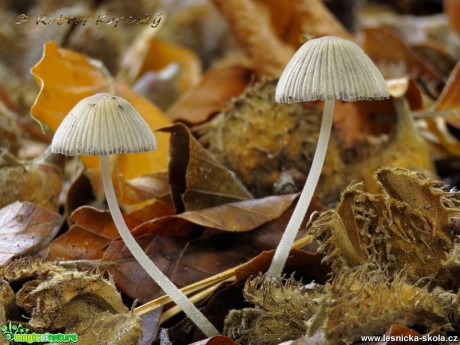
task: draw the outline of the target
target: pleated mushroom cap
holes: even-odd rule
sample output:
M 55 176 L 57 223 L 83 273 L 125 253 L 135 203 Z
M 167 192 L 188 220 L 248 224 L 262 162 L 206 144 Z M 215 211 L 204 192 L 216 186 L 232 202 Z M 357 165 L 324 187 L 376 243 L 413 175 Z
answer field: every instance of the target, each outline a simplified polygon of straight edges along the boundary
M 379 70 L 359 46 L 353 42 L 348 40 L 330 36 L 310 40 L 303 44 L 294 55 L 285 68 L 278 82 L 275 97 L 276 102 L 285 102 L 289 103 L 320 100 L 331 100 L 335 99 L 347 101 L 378 99 L 389 98 L 389 92 L 385 81 Z
M 106 155 L 122 153 L 135 153 L 153 150 L 157 147 L 156 140 L 148 124 L 129 102 L 122 98 L 105 93 L 99 93 L 83 99 L 78 103 L 74 107 L 64 119 L 54 135 L 51 145 L 51 152 L 72 156 L 77 155 Z

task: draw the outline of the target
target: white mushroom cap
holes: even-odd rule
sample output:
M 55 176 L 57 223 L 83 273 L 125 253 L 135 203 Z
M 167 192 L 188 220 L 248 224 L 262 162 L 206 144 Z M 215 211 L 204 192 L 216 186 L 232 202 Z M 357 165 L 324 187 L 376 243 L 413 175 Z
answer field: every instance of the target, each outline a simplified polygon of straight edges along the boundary
M 69 155 L 106 155 L 122 153 L 135 153 L 153 150 L 157 148 L 156 140 L 148 124 L 129 102 L 122 98 L 105 93 L 99 93 L 83 99 L 78 103 L 74 107 L 64 119 L 54 135 L 51 145 L 51 152 Z
M 337 99 L 347 101 L 388 98 L 389 94 L 386 82 L 379 70 L 359 46 L 353 42 L 348 40 L 330 36 L 310 40 L 303 44 L 294 55 L 285 68 L 278 82 L 275 97 L 275 101 L 288 103 L 319 100 L 330 100 Z

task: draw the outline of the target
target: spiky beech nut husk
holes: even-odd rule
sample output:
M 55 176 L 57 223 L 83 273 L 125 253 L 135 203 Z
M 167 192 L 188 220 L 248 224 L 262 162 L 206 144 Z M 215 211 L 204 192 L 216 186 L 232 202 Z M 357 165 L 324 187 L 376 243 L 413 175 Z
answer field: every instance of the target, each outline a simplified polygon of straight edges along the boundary
M 342 269 L 361 265 L 370 261 L 390 276 L 404 271 L 408 281 L 415 282 L 422 278 L 434 279 L 442 283 L 448 274 L 443 263 L 448 252 L 452 249 L 455 237 L 450 226 L 451 221 L 459 215 L 455 193 L 449 192 L 443 183 L 426 177 L 419 173 L 397 168 L 382 168 L 375 175 L 383 189 L 383 193 L 375 194 L 364 192 L 359 184 L 349 186 L 344 192 L 337 208 L 322 213 L 311 225 L 311 231 L 321 242 L 319 250 L 325 254 L 325 260 L 331 264 L 335 273 L 339 273 Z
M 29 257 L 18 259 L 13 261 L 4 267 L 2 269 L 1 273 L 5 279 L 10 283 L 14 283 L 18 281 L 25 281 L 37 279 L 41 280 L 45 280 L 51 278 L 56 274 L 65 272 L 67 270 L 61 266 L 57 265 L 51 264 L 42 260 L 37 259 L 33 259 Z
M 15 304 L 15 297 L 14 292 L 9 283 L 2 277 L 0 277 L 0 305 L 1 303 L 0 313 L 4 313 L 7 317 L 11 317 L 12 312 L 16 309 Z M 0 318 L 1 320 L 1 315 Z
M 247 308 L 240 310 L 232 310 L 226 318 L 224 326 L 224 334 L 228 335 L 242 344 L 251 345 L 274 345 L 286 340 L 295 339 L 305 334 L 307 329 L 307 322 L 317 311 L 320 304 L 323 287 L 314 283 L 306 285 L 292 278 L 278 278 L 268 279 L 260 275 L 256 277 L 248 279 L 244 288 L 243 293 L 247 301 L 258 306 L 254 308 Z
M 218 160 L 230 169 L 234 171 L 253 194 L 259 197 L 272 194 L 274 185 L 280 178 L 282 172 L 293 169 L 305 174 L 305 178 L 309 171 L 317 142 L 321 120 L 321 111 L 317 104 L 297 104 L 275 103 L 274 98 L 276 81 L 266 80 L 247 87 L 243 94 L 233 100 L 227 109 L 208 122 L 198 127 L 197 131 L 200 136 L 200 140 Z M 328 152 L 317 191 L 317 194 L 322 201 L 336 200 L 343 184 L 340 172 L 342 165 L 335 140 L 333 138 L 329 145 Z
M 137 345 L 141 343 L 142 337 L 142 330 L 140 317 L 131 312 L 129 313 L 115 314 L 105 311 L 107 312 L 99 312 L 91 318 L 88 318 L 78 324 L 72 329 L 72 333 L 78 334 L 78 342 L 84 344 L 110 344 Z M 109 332 L 108 330 L 114 330 Z
M 36 279 L 25 283 L 17 293 L 16 298 L 17 304 L 32 315 L 30 322 L 30 326 L 52 329 L 67 328 L 74 325 L 83 319 L 91 318 L 99 312 L 108 311 L 112 313 L 127 313 L 128 309 L 124 305 L 118 292 L 112 280 L 104 279 L 101 275 L 84 272 L 70 271 L 58 273 L 49 279 L 43 280 Z
M 320 318 L 325 318 L 322 328 L 327 344 L 350 344 L 359 339 L 364 335 L 382 335 L 393 324 L 401 324 L 409 327 L 414 326 L 422 327 L 428 332 L 454 321 L 458 316 L 458 311 L 455 302 L 456 295 L 439 288 L 430 291 L 426 288 L 409 283 L 404 276 L 399 274 L 393 277 L 391 281 L 379 271 L 371 271 L 364 265 L 357 269 L 345 270 L 326 286 L 327 306 L 321 313 Z M 310 329 L 308 333 L 314 333 L 315 329 Z

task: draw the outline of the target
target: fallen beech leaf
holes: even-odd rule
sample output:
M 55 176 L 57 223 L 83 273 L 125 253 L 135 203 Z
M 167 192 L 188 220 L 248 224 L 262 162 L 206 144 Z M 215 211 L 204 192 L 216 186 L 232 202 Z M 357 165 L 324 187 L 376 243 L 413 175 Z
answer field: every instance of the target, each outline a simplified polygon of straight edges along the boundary
M 61 226 L 64 220 L 62 216 L 54 212 L 29 202 L 15 202 L 0 209 L 0 265 L 3 265 L 13 258 L 24 255 L 31 255 L 45 246 L 55 237 Z
M 172 196 L 176 209 L 176 213 L 180 213 L 184 210 L 189 211 L 207 208 L 231 202 L 244 200 L 252 198 L 252 196 L 237 178 L 234 173 L 227 169 L 215 160 L 198 142 L 191 134 L 186 126 L 182 124 L 178 124 L 162 129 L 162 131 L 171 133 L 171 158 L 169 170 Z
M 142 43 L 144 51 L 139 51 L 136 55 L 132 54 L 127 56 L 124 61 L 124 70 L 119 73 L 129 80 L 133 81 L 138 77 L 149 71 L 157 71 L 163 69 L 171 63 L 176 62 L 180 64 L 180 74 L 178 78 L 178 87 L 183 93 L 199 82 L 201 75 L 201 64 L 197 55 L 191 50 L 173 43 L 161 40 L 156 38 L 151 34 L 144 35 Z M 136 66 L 136 70 L 130 70 L 132 65 Z
M 161 235 L 172 235 L 171 227 L 182 230 L 185 225 L 183 221 L 209 228 L 232 232 L 245 232 L 256 228 L 267 222 L 278 218 L 292 205 L 293 201 L 297 198 L 298 194 L 289 194 L 291 195 L 272 196 L 259 199 L 249 200 L 226 204 L 209 208 L 187 212 L 177 215 L 168 216 L 148 221 L 140 225 L 133 230 L 133 234 L 141 235 L 147 233 Z M 179 225 L 173 225 L 176 219 Z
M 442 74 L 432 66 L 426 63 L 406 44 L 395 34 L 389 29 L 381 27 L 369 27 L 363 29 L 364 38 L 362 44 L 363 48 L 373 61 L 381 63 L 394 64 L 403 63 L 412 76 L 421 78 L 427 81 L 432 82 L 437 86 L 442 84 Z M 382 49 L 382 47 L 391 47 L 391 49 Z
M 294 49 L 289 45 L 284 43 L 276 36 L 275 31 L 271 23 L 271 19 L 267 9 L 259 5 L 252 1 L 238 0 L 231 1 L 219 0 L 212 0 L 213 3 L 227 20 L 234 35 L 239 43 L 251 60 L 256 73 L 260 76 L 279 77 L 285 66 L 294 53 Z
M 460 120 L 454 116 L 449 116 L 446 118 L 439 117 L 431 118 L 427 118 L 426 121 L 428 125 L 428 129 L 436 136 L 441 143 L 443 147 L 449 153 L 455 156 L 460 156 L 460 140 L 450 133 L 447 124 L 448 124 L 460 130 Z M 458 96 L 460 92 L 460 63 L 459 61 L 451 73 L 447 82 L 439 97 L 435 103 L 433 108 L 436 110 L 460 111 L 460 102 Z
M 50 42 L 45 45 L 43 59 L 32 68 L 32 73 L 35 79 L 40 86 L 40 92 L 31 110 L 33 117 L 48 127 L 51 131 L 55 131 L 62 120 L 77 102 L 86 97 L 102 91 L 107 91 L 109 81 L 105 79 L 101 71 L 91 64 L 86 57 L 70 50 L 59 48 L 54 42 Z M 165 133 L 159 133 L 157 137 L 158 146 L 157 150 L 144 153 L 117 156 L 117 172 L 121 173 L 128 179 L 148 173 L 167 171 L 169 148 L 169 136 Z M 163 115 L 161 111 L 147 100 L 133 92 L 130 88 L 122 84 L 115 85 L 116 94 L 124 98 L 132 104 L 144 118 L 152 130 L 168 125 L 170 121 Z M 99 170 L 99 158 L 94 156 L 82 156 L 83 161 L 88 169 Z M 96 180 L 95 189 L 97 195 L 102 194 L 100 185 Z
M 239 95 L 245 88 L 252 76 L 252 71 L 246 68 L 237 66 L 222 68 L 216 68 L 205 74 L 199 84 L 186 93 L 169 108 L 167 113 L 171 120 L 176 121 L 182 121 L 192 124 L 196 124 L 204 122 L 214 113 L 223 110 L 228 104 L 231 98 Z
M 251 0 L 252 1 L 238 0 L 230 1 L 212 0 L 214 4 L 228 21 L 231 29 L 238 42 L 252 61 L 253 67 L 259 76 L 279 77 L 282 71 L 296 49 L 300 46 L 300 35 L 305 34 L 317 37 L 331 35 L 350 38 L 350 35 L 339 22 L 319 0 L 303 0 L 291 2 Z
M 60 260 L 64 259 L 71 260 L 92 260 L 101 259 L 108 245 L 114 240 L 119 238 L 119 234 L 113 222 L 111 215 L 108 211 L 102 211 L 93 207 L 83 206 L 73 212 L 69 219 L 73 224 L 68 231 L 50 243 L 39 255 L 49 260 Z M 129 228 L 133 228 L 140 223 L 133 220 L 129 217 L 125 215 L 125 220 Z
M 136 239 L 147 254 L 168 277 L 179 287 L 185 286 L 214 275 L 236 266 L 256 256 L 262 251 L 275 248 L 289 219 L 293 206 L 292 204 L 283 214 L 251 231 L 240 233 L 218 231 L 211 229 L 205 230 L 201 237 L 190 239 L 196 232 L 200 227 L 175 216 L 173 224 L 164 223 L 162 227 L 163 234 L 170 228 L 175 236 L 175 230 L 184 231 L 189 229 L 188 238 L 155 235 L 135 230 Z M 139 282 L 150 281 L 145 272 L 133 261 L 125 261 L 132 256 L 121 241 L 113 241 L 107 249 L 104 255 L 104 260 L 122 260 L 120 264 L 109 269 L 118 285 L 126 294 L 144 303 L 164 293 L 154 284 L 139 284 Z M 318 210 L 322 207 L 316 203 L 310 208 L 309 215 L 314 209 Z
M 128 213 L 131 218 L 135 219 L 140 223 L 174 213 L 174 208 L 172 203 L 168 181 L 168 177 L 166 173 L 158 173 L 154 174 L 144 175 L 131 180 L 125 180 L 121 174 L 118 177 L 118 182 L 115 188 L 121 207 Z
M 3 150 L 0 150 L 0 208 L 16 201 L 28 201 L 57 212 L 59 208 L 59 196 L 62 188 L 63 180 L 63 157 L 59 155 L 55 155 L 50 153 L 46 153 L 38 159 L 22 163 L 16 160 L 14 156 Z
M 70 110 L 70 109 L 82 99 L 96 93 L 105 91 L 107 87 L 107 82 L 101 72 L 92 65 L 85 56 L 66 49 L 58 48 L 57 44 L 53 42 L 47 42 L 44 47 L 44 53 L 42 58 L 39 63 L 32 68 L 31 72 L 36 81 L 40 86 L 40 92 L 31 110 L 32 116 L 42 124 L 45 124 L 53 133 L 57 129 L 63 118 Z

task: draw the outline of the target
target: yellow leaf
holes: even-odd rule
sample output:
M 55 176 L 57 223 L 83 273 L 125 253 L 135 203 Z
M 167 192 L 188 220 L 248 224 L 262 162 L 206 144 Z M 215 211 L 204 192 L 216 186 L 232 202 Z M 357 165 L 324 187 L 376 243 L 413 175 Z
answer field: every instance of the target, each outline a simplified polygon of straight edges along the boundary
M 97 92 L 108 92 L 108 82 L 100 70 L 91 64 L 85 56 L 67 49 L 59 48 L 53 41 L 45 44 L 43 57 L 32 69 L 32 74 L 41 88 L 38 96 L 31 111 L 34 118 L 44 124 L 53 132 L 57 129 L 62 120 L 78 101 Z M 116 168 L 128 179 L 145 174 L 167 171 L 169 152 L 169 134 L 160 132 L 156 136 L 158 143 L 158 149 L 150 152 L 128 155 L 118 155 L 116 159 Z M 115 87 L 117 95 L 122 97 L 129 101 L 143 117 L 149 125 L 152 131 L 170 124 L 170 120 L 155 106 L 144 98 L 138 95 L 125 85 L 116 83 Z M 99 158 L 92 156 L 84 156 L 82 159 L 87 169 L 93 170 L 99 167 Z M 93 180 L 97 196 L 98 194 L 98 182 Z M 97 176 L 97 172 L 93 171 L 92 176 Z

